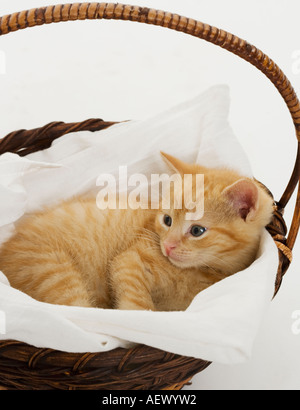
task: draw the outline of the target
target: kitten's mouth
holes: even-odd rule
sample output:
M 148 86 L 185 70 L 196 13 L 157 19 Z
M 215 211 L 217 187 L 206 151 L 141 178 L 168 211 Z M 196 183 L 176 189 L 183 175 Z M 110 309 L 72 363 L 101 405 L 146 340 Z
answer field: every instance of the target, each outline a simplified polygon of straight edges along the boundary
M 179 262 L 183 262 L 183 261 L 182 257 L 179 256 L 175 254 L 169 254 L 171 255 L 167 256 L 169 260 L 171 260 Z
M 178 267 L 182 268 L 186 267 L 186 261 L 182 256 L 178 255 L 175 254 L 177 253 L 174 253 L 167 256 L 168 255 L 165 255 L 172 264 Z
M 174 265 L 178 267 L 183 267 L 185 260 L 182 256 L 175 253 L 176 252 L 171 252 L 168 256 L 164 248 L 165 247 L 161 245 L 161 250 L 164 256 Z
M 186 263 L 188 262 L 184 259 L 179 257 L 180 256 L 171 255 L 173 256 L 169 255 L 168 258 L 170 262 L 171 263 L 175 266 L 182 269 L 189 268 L 191 267 L 190 263 Z

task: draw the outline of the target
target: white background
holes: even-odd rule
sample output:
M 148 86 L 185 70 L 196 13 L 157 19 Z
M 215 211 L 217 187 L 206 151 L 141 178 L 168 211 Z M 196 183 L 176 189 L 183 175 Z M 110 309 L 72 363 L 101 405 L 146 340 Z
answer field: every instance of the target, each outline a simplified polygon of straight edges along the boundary
M 214 84 L 229 84 L 231 91 L 230 123 L 249 156 L 256 178 L 264 182 L 278 200 L 286 185 L 295 161 L 296 143 L 292 121 L 283 101 L 275 88 L 258 70 L 226 51 L 193 37 L 161 28 L 127 22 L 105 21 L 84 21 L 37 27 L 0 37 L 0 56 L 2 63 L 0 70 L 0 137 L 16 129 L 38 127 L 52 121 L 79 121 L 93 117 L 109 120 L 142 119 L 192 97 Z M 272 302 L 258 334 L 251 359 L 247 363 L 233 366 L 225 366 L 214 363 L 205 371 L 194 377 L 191 389 L 235 389 L 300 389 L 300 336 L 292 332 L 293 312 L 300 310 L 300 241 L 294 248 L 294 261 L 285 278 L 279 293 Z M 249 2 L 238 0 L 136 0 L 133 4 L 161 9 L 191 17 L 231 32 L 255 45 L 271 57 L 283 70 L 299 94 L 300 90 L 300 4 L 298 0 L 253 0 Z M 54 0 L 0 0 L 0 15 L 35 7 L 62 3 Z M 286 220 L 289 226 L 295 201 L 294 197 L 286 212 Z M 6 61 L 6 68 L 3 74 L 3 55 Z

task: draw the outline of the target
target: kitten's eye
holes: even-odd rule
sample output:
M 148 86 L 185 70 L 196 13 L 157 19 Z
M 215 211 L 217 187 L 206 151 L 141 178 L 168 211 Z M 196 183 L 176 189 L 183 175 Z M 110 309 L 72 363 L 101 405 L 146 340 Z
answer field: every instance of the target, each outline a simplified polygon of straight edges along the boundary
M 164 216 L 163 220 L 165 225 L 169 227 L 172 225 L 172 218 L 168 215 L 164 215 Z
M 206 228 L 203 227 L 199 225 L 193 225 L 191 228 L 190 232 L 192 236 L 197 237 L 201 236 L 202 235 L 206 232 Z

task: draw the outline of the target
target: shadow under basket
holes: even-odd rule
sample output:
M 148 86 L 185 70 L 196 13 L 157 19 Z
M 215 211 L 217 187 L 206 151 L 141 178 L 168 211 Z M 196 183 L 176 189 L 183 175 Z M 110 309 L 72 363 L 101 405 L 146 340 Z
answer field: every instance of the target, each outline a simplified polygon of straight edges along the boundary
M 14 340 L 0 341 L 0 389 L 9 389 L 108 390 L 149 390 L 170 389 L 179 390 L 190 381 L 193 376 L 209 366 L 209 362 L 202 360 L 173 354 L 144 345 L 139 345 L 130 349 L 118 348 L 108 352 L 77 354 L 36 347 Z M 299 229 L 300 211 L 300 192 L 299 188 L 300 166 L 300 103 L 291 84 L 277 65 L 264 53 L 244 40 L 225 31 L 192 19 L 167 12 L 135 6 L 107 3 L 76 3 L 38 8 L 0 17 L 0 36 L 25 28 L 40 25 L 73 20 L 104 19 L 127 20 L 161 26 L 188 34 L 213 43 L 237 55 L 250 63 L 267 76 L 277 89 L 288 107 L 295 127 L 298 144 L 296 163 L 289 182 L 280 200 L 274 203 L 274 212 L 273 219 L 267 229 L 278 247 L 279 263 L 274 291 L 274 297 L 279 290 L 283 277 L 292 261 L 292 252 Z M 54 122 L 38 129 L 14 131 L 0 140 L 0 154 L 11 152 L 24 156 L 31 153 L 48 148 L 55 139 L 71 132 L 87 130 L 92 132 L 104 129 L 114 124 L 100 119 L 91 119 L 80 123 Z M 298 184 L 298 192 L 294 214 L 289 233 L 283 218 L 283 212 Z

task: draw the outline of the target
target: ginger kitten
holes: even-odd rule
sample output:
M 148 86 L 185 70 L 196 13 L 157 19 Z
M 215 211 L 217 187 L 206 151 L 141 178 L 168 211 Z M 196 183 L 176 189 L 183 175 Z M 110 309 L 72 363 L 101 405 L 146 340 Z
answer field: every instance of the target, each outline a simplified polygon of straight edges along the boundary
M 175 208 L 154 210 L 136 209 L 98 210 L 95 199 L 74 199 L 37 214 L 25 217 L 16 225 L 16 233 L 0 248 L 0 268 L 7 277 L 11 285 L 38 300 L 49 303 L 90 307 L 125 309 L 140 309 L 165 311 L 186 309 L 198 292 L 228 276 L 244 269 L 252 263 L 256 256 L 262 231 L 271 220 L 273 205 L 273 200 L 257 182 L 226 169 L 212 169 L 185 163 L 169 155 L 162 153 L 163 158 L 171 168 L 179 174 L 204 174 L 204 214 L 200 220 L 188 220 L 186 216 L 192 210 Z M 177 193 L 174 188 L 171 196 L 176 197 Z

